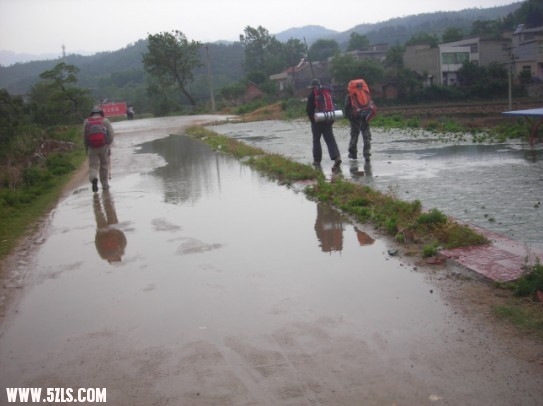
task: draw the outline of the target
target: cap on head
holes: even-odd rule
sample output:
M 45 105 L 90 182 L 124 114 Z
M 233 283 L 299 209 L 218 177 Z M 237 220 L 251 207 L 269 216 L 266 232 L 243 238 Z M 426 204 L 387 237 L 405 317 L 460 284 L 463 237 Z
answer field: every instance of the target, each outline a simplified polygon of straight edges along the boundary
M 90 114 L 91 116 L 97 114 L 102 115 L 100 116 L 104 117 L 104 113 L 102 109 L 99 107 L 95 107 L 91 110 Z
M 320 87 L 321 85 L 320 80 L 318 79 L 312 79 L 309 86 L 307 87 L 311 88 L 316 87 Z

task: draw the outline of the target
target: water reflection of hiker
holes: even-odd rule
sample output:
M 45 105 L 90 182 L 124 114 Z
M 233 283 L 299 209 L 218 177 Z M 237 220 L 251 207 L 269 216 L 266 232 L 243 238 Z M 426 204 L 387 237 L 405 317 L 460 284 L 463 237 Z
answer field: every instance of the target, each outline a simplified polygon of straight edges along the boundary
M 315 226 L 315 230 L 318 241 L 322 251 L 325 252 L 342 251 L 343 245 L 343 220 L 341 215 L 331 206 L 327 204 L 319 203 L 317 205 L 317 216 Z
M 110 148 L 114 138 L 114 130 L 109 120 L 105 118 L 103 110 L 96 106 L 91 112 L 89 117 L 84 120 L 83 127 L 83 137 L 88 156 L 89 166 L 89 180 L 92 184 L 92 192 L 98 192 L 98 180 L 100 180 L 103 190 L 109 190 L 109 184 L 108 180 L 109 176 Z
M 353 178 L 358 178 L 362 176 L 371 177 L 372 175 L 372 170 L 370 161 L 365 161 L 364 166 L 362 172 L 360 169 L 358 163 L 359 162 L 355 160 L 350 162 L 350 172 Z
M 375 241 L 371 236 L 364 232 L 357 229 L 359 228 L 355 227 L 354 226 L 355 233 L 356 231 L 357 239 L 358 241 L 360 246 L 372 245 Z
M 95 246 L 101 258 L 110 262 L 119 262 L 124 254 L 127 243 L 126 237 L 122 231 L 114 226 L 119 223 L 118 221 L 112 197 L 109 192 L 103 192 L 101 200 L 98 194 L 94 194 L 94 211 L 97 226 L 95 240 Z

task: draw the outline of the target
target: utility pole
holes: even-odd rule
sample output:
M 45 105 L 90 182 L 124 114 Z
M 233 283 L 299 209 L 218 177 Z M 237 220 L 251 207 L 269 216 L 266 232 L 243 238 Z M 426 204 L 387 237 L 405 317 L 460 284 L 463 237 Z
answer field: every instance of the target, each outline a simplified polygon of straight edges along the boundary
M 513 48 L 512 46 L 508 46 L 504 44 L 503 46 L 502 44 L 502 50 L 507 53 L 509 61 L 508 66 L 508 110 L 511 111 L 512 109 L 512 87 L 513 67 L 513 63 L 519 58 L 513 54 Z
M 208 46 L 207 45 L 205 46 L 206 52 L 207 61 L 208 81 L 209 89 L 210 93 L 211 105 L 211 112 L 215 114 L 215 104 L 213 88 L 212 81 L 210 63 L 209 57 Z
M 309 52 L 306 39 L 305 40 L 305 37 L 303 38 L 304 40 L 307 56 L 308 61 L 309 60 L 310 67 L 312 75 L 312 79 L 316 78 L 315 77 L 315 76 L 311 59 L 309 57 Z

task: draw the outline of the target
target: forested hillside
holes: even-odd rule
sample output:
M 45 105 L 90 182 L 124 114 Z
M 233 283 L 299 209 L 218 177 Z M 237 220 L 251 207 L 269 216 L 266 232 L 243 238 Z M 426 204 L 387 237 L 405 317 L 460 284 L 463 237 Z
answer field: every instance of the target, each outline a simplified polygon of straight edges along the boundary
M 143 67 L 141 55 L 147 51 L 147 39 L 142 39 L 137 42 L 115 52 L 104 52 L 90 56 L 68 55 L 63 59 L 29 62 L 6 67 L 0 66 L 0 89 L 5 89 L 12 95 L 25 95 L 31 87 L 40 80 L 39 75 L 43 72 L 51 69 L 60 62 L 77 66 L 80 70 L 77 76 L 79 86 L 90 89 L 95 100 L 122 100 L 134 104 L 140 111 L 147 110 L 148 90 L 152 84 Z M 371 44 L 388 43 L 392 45 L 404 44 L 414 35 L 421 33 L 435 34 L 439 37 L 448 27 L 456 27 L 468 34 L 475 20 L 485 20 L 504 19 L 520 7 L 521 3 L 516 3 L 512 5 L 485 9 L 469 9 L 457 12 L 442 12 L 423 14 L 394 19 L 376 24 L 362 24 L 344 33 L 336 33 L 323 27 L 314 26 L 292 29 L 274 35 L 278 40 L 285 41 L 291 38 L 304 39 L 310 44 L 320 38 L 334 39 L 344 51 L 352 31 L 367 36 Z M 210 43 L 200 49 L 201 65 L 195 71 L 190 91 L 197 100 L 207 100 L 209 95 L 207 57 L 209 58 L 214 90 L 218 92 L 223 87 L 240 81 L 245 76 L 244 65 L 245 58 L 244 49 L 240 42 L 233 43 Z

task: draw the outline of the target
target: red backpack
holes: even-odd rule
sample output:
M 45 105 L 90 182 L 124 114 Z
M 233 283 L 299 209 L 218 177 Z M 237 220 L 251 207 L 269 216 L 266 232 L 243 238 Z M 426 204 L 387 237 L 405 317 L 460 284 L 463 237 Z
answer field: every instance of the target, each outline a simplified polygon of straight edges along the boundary
M 331 112 L 335 110 L 335 107 L 333 102 L 331 89 L 322 86 L 320 87 L 314 87 L 315 105 L 315 113 Z
M 94 148 L 99 148 L 104 146 L 107 142 L 107 129 L 103 123 L 104 117 L 87 117 L 87 123 L 85 127 L 85 142 L 87 146 Z
M 348 93 L 350 97 L 353 115 L 357 117 L 366 117 L 367 121 L 369 121 L 376 115 L 376 107 L 372 100 L 370 90 L 364 79 L 356 79 L 350 81 L 348 85 Z

